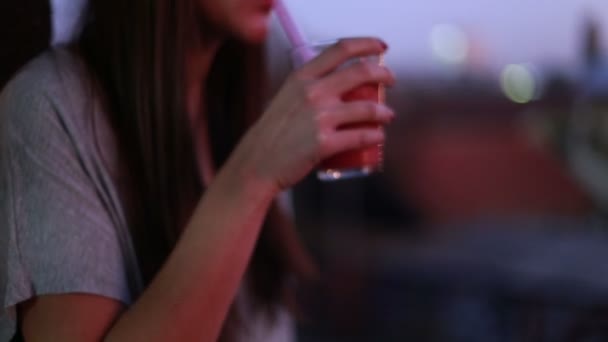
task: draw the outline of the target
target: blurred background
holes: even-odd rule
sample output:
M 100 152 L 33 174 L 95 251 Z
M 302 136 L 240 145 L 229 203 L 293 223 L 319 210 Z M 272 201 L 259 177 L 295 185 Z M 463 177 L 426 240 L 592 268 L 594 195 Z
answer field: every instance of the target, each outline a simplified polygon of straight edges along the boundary
M 317 282 L 301 285 L 299 334 L 303 341 L 608 341 L 608 220 L 608 4 L 605 0 L 521 0 L 499 1 L 461 0 L 446 1 L 360 0 L 286 0 L 310 41 L 369 35 L 382 37 L 391 45 L 385 61 L 397 74 L 399 83 L 389 91 L 387 101 L 399 114 L 388 130 L 384 172 L 365 178 L 326 183 L 311 175 L 291 192 L 291 205 L 302 236 L 318 263 L 323 277 Z M 0 49 L 0 86 L 26 57 L 44 50 L 49 42 L 58 43 L 71 39 L 83 0 L 52 0 L 50 4 L 33 0 L 22 0 L 19 7 L 0 1 L 0 41 L 21 37 L 21 49 Z M 289 46 L 275 22 L 268 45 L 271 88 L 275 91 L 290 71 Z M 27 29 L 13 21 L 29 12 L 33 23 Z
M 300 330 L 303 341 L 608 341 L 607 271 L 603 265 L 608 255 L 608 243 L 604 235 L 608 197 L 608 2 L 600 0 L 480 1 L 317 0 L 286 2 L 311 42 L 351 36 L 380 36 L 391 46 L 385 61 L 398 75 L 398 85 L 389 91 L 387 102 L 397 110 L 398 118 L 388 129 L 384 172 L 372 177 L 325 183 L 311 176 L 293 191 L 295 214 L 301 232 L 320 264 L 323 280 L 303 290 L 304 317 Z M 269 46 L 271 77 L 276 88 L 290 70 L 289 46 L 276 24 Z

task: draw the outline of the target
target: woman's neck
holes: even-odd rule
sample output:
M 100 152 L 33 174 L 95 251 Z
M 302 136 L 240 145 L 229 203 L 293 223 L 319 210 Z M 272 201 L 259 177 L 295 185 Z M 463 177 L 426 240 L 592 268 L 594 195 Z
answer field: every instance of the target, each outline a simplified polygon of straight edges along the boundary
M 197 166 L 198 166 L 199 176 L 202 183 L 208 185 L 214 177 L 214 170 L 212 161 L 206 116 L 204 109 L 205 96 L 207 79 L 214 59 L 222 41 L 218 40 L 211 44 L 207 44 L 188 51 L 186 63 L 186 102 Z
M 213 40 L 213 43 L 202 44 L 193 48 L 187 52 L 186 59 L 186 76 L 185 74 L 187 105 L 191 124 L 195 125 L 200 119 L 199 117 L 202 109 L 202 99 L 205 89 L 206 80 L 209 74 L 211 66 L 222 41 L 218 40 Z

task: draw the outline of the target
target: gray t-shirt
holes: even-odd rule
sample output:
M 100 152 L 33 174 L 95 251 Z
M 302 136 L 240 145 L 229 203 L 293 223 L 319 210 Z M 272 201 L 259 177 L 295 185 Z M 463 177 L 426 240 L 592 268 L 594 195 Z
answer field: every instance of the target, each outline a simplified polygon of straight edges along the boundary
M 119 171 L 117 142 L 99 102 L 90 88 L 86 69 L 81 61 L 67 50 L 55 49 L 39 57 L 28 65 L 5 88 L 0 96 L 0 301 L 0 341 L 8 341 L 16 332 L 16 304 L 36 296 L 48 294 L 83 293 L 105 296 L 122 302 L 127 306 L 142 292 L 141 280 L 120 194 L 121 175 Z M 284 311 L 274 324 L 268 324 L 254 315 L 249 315 L 256 328 L 244 335 L 242 341 L 293 341 L 292 322 Z M 238 299 L 245 303 L 240 307 L 247 308 L 246 299 Z

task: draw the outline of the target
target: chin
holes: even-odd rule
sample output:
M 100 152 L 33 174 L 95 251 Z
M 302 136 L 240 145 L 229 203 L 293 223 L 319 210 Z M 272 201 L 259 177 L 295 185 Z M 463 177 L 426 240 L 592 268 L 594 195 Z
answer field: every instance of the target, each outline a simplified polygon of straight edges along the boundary
M 267 29 L 263 31 L 248 32 L 245 36 L 242 37 L 245 42 L 252 44 L 261 44 L 265 42 L 267 38 L 268 33 Z
M 248 25 L 244 25 L 240 27 L 238 35 L 240 39 L 247 43 L 254 44 L 260 44 L 264 42 L 267 38 L 269 31 L 269 25 L 268 20 L 257 20 Z

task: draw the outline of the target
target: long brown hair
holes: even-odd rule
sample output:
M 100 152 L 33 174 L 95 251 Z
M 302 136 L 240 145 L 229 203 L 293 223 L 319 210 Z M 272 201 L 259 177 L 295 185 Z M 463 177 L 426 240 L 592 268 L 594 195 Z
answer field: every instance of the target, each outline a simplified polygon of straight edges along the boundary
M 148 284 L 158 271 L 176 243 L 184 217 L 188 217 L 204 190 L 198 175 L 186 106 L 185 78 L 186 48 L 202 36 L 200 12 L 195 0 L 91 0 L 83 32 L 76 47 L 88 65 L 106 100 L 110 117 L 122 147 L 125 169 L 131 178 L 132 192 L 130 227 L 144 282 Z M 215 167 L 220 168 L 246 129 L 261 112 L 264 87 L 264 63 L 262 46 L 251 46 L 235 40 L 227 40 L 220 49 L 213 63 L 208 77 L 205 110 L 208 116 L 210 138 Z M 250 265 L 251 289 L 260 306 L 272 307 L 279 299 L 284 271 L 284 265 L 263 230 Z

